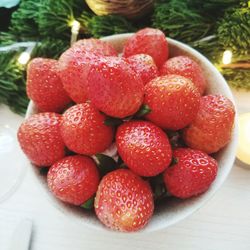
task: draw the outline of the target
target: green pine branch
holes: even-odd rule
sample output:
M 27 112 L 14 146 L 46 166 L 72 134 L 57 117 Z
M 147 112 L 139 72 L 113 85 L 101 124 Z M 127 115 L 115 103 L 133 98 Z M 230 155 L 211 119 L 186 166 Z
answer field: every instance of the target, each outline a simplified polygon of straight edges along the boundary
M 226 10 L 233 8 L 239 5 L 241 1 L 239 0 L 208 0 L 204 1 L 198 0 L 187 0 L 189 6 L 197 10 L 203 15 L 208 17 L 212 20 L 216 19 L 223 16 Z
M 121 16 L 113 15 L 100 16 L 92 15 L 91 13 L 84 11 L 78 19 L 78 20 L 81 24 L 84 32 L 89 34 L 94 37 L 99 38 L 105 36 L 116 34 L 132 32 L 136 31 L 135 30 L 135 28 L 132 23 L 125 18 Z
M 248 69 L 223 69 L 221 72 L 229 84 L 231 86 L 237 89 L 241 89 L 250 90 L 250 70 Z
M 25 82 L 25 70 L 22 65 L 18 64 L 17 59 L 21 52 L 11 51 L 13 52 L 1 53 L 0 60 L 1 69 L 0 72 L 0 102 L 8 105 L 14 111 L 18 113 L 24 114 L 26 110 L 28 104 L 28 100 L 26 95 Z
M 229 9 L 225 13 L 225 15 L 221 18 L 217 24 L 217 29 L 212 39 L 195 42 L 192 45 L 211 60 L 217 67 L 231 86 L 235 88 L 242 88 L 250 91 L 250 69 L 243 69 L 239 68 L 235 69 L 227 68 L 222 68 L 222 62 L 223 52 L 226 50 L 231 50 L 233 54 L 232 59 L 232 63 L 250 63 L 250 28 L 250 8 L 245 5 L 247 4 L 241 3 L 241 7 Z M 233 4 L 233 0 L 231 1 Z
M 70 24 L 74 19 L 73 8 L 72 10 L 73 5 L 73 1 L 63 0 L 58 1 L 50 0 L 45 0 L 41 1 L 39 5 L 38 4 L 39 10 L 36 19 L 37 22 L 40 35 L 45 38 L 51 37 L 64 38 L 69 39 L 71 32 Z
M 228 10 L 225 15 L 218 24 L 217 35 L 219 39 L 219 43 L 220 45 L 230 49 L 237 54 L 241 54 L 243 55 L 250 54 L 250 8 L 246 6 L 247 7 L 242 7 Z
M 69 39 L 71 32 L 71 23 L 74 18 L 79 16 L 80 14 L 86 6 L 83 1 L 77 0 L 62 0 L 58 1 L 50 0 L 39 0 L 35 1 L 31 0 L 22 0 L 20 5 L 18 9 L 13 13 L 8 33 L 0 33 L 0 44 L 9 44 L 13 41 L 25 41 L 34 40 L 38 41 L 42 39 L 47 39 L 53 37 L 59 39 Z
M 208 22 L 208 20 L 203 17 L 196 9 L 189 7 L 187 1 L 172 0 L 170 1 L 158 1 L 155 5 L 155 7 L 152 19 L 152 26 L 160 29 L 165 32 L 166 36 L 185 42 L 191 42 L 202 38 L 209 34 L 212 24 Z
M 16 37 L 16 41 L 22 41 L 24 38 L 28 40 L 35 40 L 32 38 L 39 37 L 38 25 L 36 21 L 37 16 L 39 11 L 38 12 L 38 7 L 41 1 L 42 2 L 44 1 L 42 0 L 35 0 L 37 1 L 29 0 L 22 0 L 18 9 L 12 15 L 10 27 L 10 33 L 14 35 Z
M 66 39 L 48 38 L 40 41 L 34 49 L 33 49 L 31 57 L 33 58 L 36 57 L 44 57 L 58 59 L 61 54 L 67 49 L 70 47 L 69 41 Z

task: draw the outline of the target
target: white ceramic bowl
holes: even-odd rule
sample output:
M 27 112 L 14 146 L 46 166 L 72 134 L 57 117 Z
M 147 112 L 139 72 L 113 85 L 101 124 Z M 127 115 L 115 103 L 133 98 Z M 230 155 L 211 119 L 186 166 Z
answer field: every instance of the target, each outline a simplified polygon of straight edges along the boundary
M 222 185 L 226 179 L 232 167 L 235 158 L 237 142 L 237 121 L 235 118 L 235 125 L 232 136 L 231 142 L 224 148 L 216 154 L 216 159 L 219 164 L 218 174 L 215 180 L 207 192 L 197 197 L 185 200 L 182 200 L 174 198 L 170 198 L 168 201 L 155 209 L 154 215 L 148 225 L 142 230 L 139 232 L 150 232 L 165 228 L 185 218 L 193 213 L 202 206 L 205 202 L 209 200 Z M 186 55 L 194 59 L 202 67 L 208 83 L 206 94 L 221 94 L 229 98 L 234 102 L 232 94 L 225 80 L 212 63 L 198 52 L 190 47 L 182 43 L 172 39 L 167 39 L 169 44 L 170 52 L 170 57 L 181 55 Z M 96 229 L 108 231 L 109 230 L 99 222 L 93 212 L 86 211 L 80 208 L 71 206 L 63 203 L 58 200 L 49 192 L 45 178 L 40 175 L 38 170 L 36 167 L 32 167 L 33 171 L 33 176 L 37 181 L 38 185 L 42 185 L 45 191 L 47 191 L 49 200 L 64 214 L 80 226 L 89 226 Z M 122 34 L 120 35 L 113 35 L 102 39 L 110 43 L 121 53 L 124 43 L 132 34 Z M 28 117 L 37 112 L 36 108 L 32 102 L 30 102 L 26 115 Z

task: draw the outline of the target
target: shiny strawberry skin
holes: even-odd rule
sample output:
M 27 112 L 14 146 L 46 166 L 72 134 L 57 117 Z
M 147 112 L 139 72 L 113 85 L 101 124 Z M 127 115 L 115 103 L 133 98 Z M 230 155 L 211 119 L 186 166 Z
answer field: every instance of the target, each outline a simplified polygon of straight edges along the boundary
M 41 113 L 33 115 L 23 122 L 19 128 L 17 136 L 18 136 L 18 140 L 21 147 L 26 156 L 28 157 L 31 162 L 38 166 L 50 166 L 58 160 L 64 157 L 65 153 L 65 145 L 62 139 L 60 132 L 61 115 L 54 113 L 46 112 L 48 113 Z
M 184 77 L 176 75 L 166 75 L 154 79 L 148 83 L 145 87 L 145 93 L 144 104 L 148 105 L 151 111 L 146 117 L 146 118 L 162 128 L 173 130 L 178 130 L 183 128 L 193 121 L 198 111 L 200 100 L 200 95 L 197 89 L 192 82 L 188 79 Z
M 124 57 L 128 57 L 137 54 L 147 54 L 151 56 L 154 60 L 157 66 L 157 67 L 161 67 L 168 57 L 168 44 L 165 36 L 163 32 L 157 29 L 149 28 L 144 28 L 133 35 L 128 39 L 124 46 L 123 55 Z
M 153 196 L 152 191 L 148 183 L 129 170 L 125 169 L 120 169 L 111 172 L 104 176 L 99 185 L 94 204 L 96 214 L 100 221 L 106 226 L 114 230 L 126 232 L 133 232 L 142 229 L 149 221 L 153 214 L 154 208 Z
M 98 54 L 85 50 L 80 46 L 76 46 L 70 48 L 63 53 L 60 57 L 58 63 L 58 71 L 64 88 L 73 101 L 77 103 L 81 103 L 85 102 L 88 98 L 88 89 L 87 78 L 89 71 L 91 63 L 93 63 L 99 57 Z
M 58 63 L 56 60 L 44 58 L 34 58 L 29 64 L 27 70 L 27 86 L 26 88 L 28 97 L 33 101 L 39 110 L 43 112 L 60 112 L 69 104 L 71 100 L 64 89 L 63 90 L 63 85 L 60 78 L 58 74 L 57 67 Z
M 99 183 L 99 173 L 96 165 L 94 161 L 90 158 L 85 156 L 76 155 L 66 157 L 58 161 L 50 168 L 47 176 L 47 180 L 49 188 L 54 195 L 59 199 L 67 203 L 75 205 L 81 205 L 95 194 Z
M 135 72 L 138 73 L 142 80 L 145 86 L 146 82 L 147 83 L 151 80 L 157 77 L 159 73 L 158 74 L 158 69 L 152 57 L 146 54 L 136 54 L 138 55 L 134 55 L 127 58 L 129 63 Z
M 132 115 L 138 110 L 141 105 L 143 100 L 144 88 L 142 81 L 139 76 L 135 73 L 125 59 L 116 57 L 107 57 L 105 58 L 100 58 L 96 63 L 92 65 L 88 76 L 89 92 L 89 97 L 92 103 L 101 111 L 110 116 L 121 118 Z
M 84 50 L 85 50 L 99 54 L 103 56 L 118 56 L 118 54 L 114 47 L 110 44 L 107 42 L 98 39 L 92 38 L 88 38 L 90 39 L 83 39 L 79 40 L 75 43 L 74 43 L 72 47 L 80 47 Z
M 191 80 L 198 89 L 199 93 L 202 95 L 205 91 L 207 83 L 201 67 L 199 66 L 197 62 L 186 56 L 178 56 L 171 58 L 164 63 L 160 71 L 161 75 L 173 74 L 180 75 L 187 78 Z
M 157 175 L 165 170 L 169 165 L 172 159 L 172 152 L 170 144 L 167 135 L 158 127 L 151 122 L 143 121 L 129 121 L 119 126 L 117 131 L 116 138 L 117 149 L 119 154 L 123 160 L 131 170 L 141 176 L 153 176 Z
M 113 137 L 113 128 L 104 124 L 105 119 L 105 115 L 101 114 L 91 103 L 84 103 L 75 105 L 70 108 L 63 114 L 61 127 L 61 131 L 62 137 L 67 147 L 71 150 L 75 152 L 80 154 L 91 155 L 104 151 L 112 143 Z
M 177 163 L 171 166 L 165 171 L 164 176 L 164 180 L 167 190 L 174 196 L 184 199 L 201 194 L 207 190 L 216 177 L 218 168 L 218 165 L 215 159 L 214 159 L 205 153 L 201 151 L 188 148 L 179 148 L 173 151 L 173 156 L 177 162 Z
M 208 95 L 202 97 L 198 113 L 197 113 L 196 117 L 188 127 L 184 131 L 183 138 L 187 145 L 192 148 L 201 150 L 209 154 L 216 152 L 225 146 L 230 140 L 232 135 L 232 131 L 234 123 L 235 111 L 233 103 L 227 98 L 221 95 Z

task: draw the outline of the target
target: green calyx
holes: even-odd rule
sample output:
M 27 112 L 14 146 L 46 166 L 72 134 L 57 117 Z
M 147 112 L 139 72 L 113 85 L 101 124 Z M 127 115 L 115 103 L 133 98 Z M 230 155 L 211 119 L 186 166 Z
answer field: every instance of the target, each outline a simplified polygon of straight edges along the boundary
M 107 156 L 108 155 L 98 153 L 98 154 L 95 155 L 98 161 L 98 166 L 101 176 L 103 176 L 112 171 L 116 169 L 117 168 L 117 164 L 115 160 L 111 157 Z
M 94 208 L 94 201 L 95 197 L 94 196 L 92 197 L 83 204 L 81 206 L 82 208 L 87 209 L 89 210 Z

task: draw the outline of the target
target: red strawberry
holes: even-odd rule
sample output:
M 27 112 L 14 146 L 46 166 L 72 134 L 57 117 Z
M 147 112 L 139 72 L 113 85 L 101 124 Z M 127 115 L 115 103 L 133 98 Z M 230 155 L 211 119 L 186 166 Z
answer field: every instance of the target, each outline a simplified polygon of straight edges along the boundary
M 201 96 L 204 92 L 206 88 L 207 83 L 201 67 L 199 66 L 197 62 L 186 56 L 177 56 L 172 58 L 171 58 L 163 64 L 163 65 L 161 69 L 161 75 L 174 74 L 183 76 L 191 80 L 198 89 Z
M 173 195 L 179 198 L 183 199 L 192 197 L 202 193 L 206 191 L 214 180 L 217 174 L 218 166 L 217 161 L 202 151 L 189 149 L 190 148 L 180 148 L 173 151 L 173 155 L 177 162 L 175 165 L 169 167 L 164 174 L 164 180 L 167 190 Z
M 172 152 L 167 135 L 158 127 L 151 122 L 143 121 L 129 121 L 120 126 L 117 131 L 116 137 L 116 141 L 118 152 L 123 160 L 131 170 L 138 174 L 142 176 L 153 176 L 157 175 L 165 170 L 169 165 L 172 159 Z
M 138 55 L 134 55 L 127 58 L 133 70 L 139 74 L 144 84 L 144 85 L 150 81 L 158 76 L 158 69 L 152 57 L 148 55 L 144 54 L 136 54 Z
M 75 205 L 81 205 L 95 194 L 99 183 L 99 173 L 96 165 L 94 161 L 90 158 L 85 156 L 76 155 L 66 157 L 58 161 L 50 168 L 48 173 L 47 178 L 48 185 L 53 194 L 59 199 L 67 203 Z
M 65 155 L 65 146 L 61 137 L 60 131 L 61 115 L 54 113 L 41 113 L 33 115 L 23 122 L 19 128 L 18 133 L 18 140 L 21 147 L 23 151 L 32 163 L 38 166 L 50 166 Z
M 192 148 L 201 150 L 209 154 L 216 152 L 225 146 L 230 140 L 234 123 L 235 111 L 233 103 L 227 98 L 221 95 L 209 95 L 201 98 L 199 110 L 196 117 L 192 122 L 189 127 L 184 130 L 184 139 L 187 145 Z
M 75 44 L 74 42 L 73 47 L 81 47 L 81 48 L 90 52 L 94 52 L 103 56 L 118 56 L 118 54 L 114 47 L 110 44 L 107 42 L 98 39 L 92 38 L 88 38 L 90 39 L 86 39 L 78 40 Z
M 141 53 L 150 55 L 154 60 L 157 66 L 161 67 L 168 57 L 168 44 L 165 36 L 163 32 L 157 29 L 149 28 L 144 28 L 136 33 L 128 39 L 124 46 L 124 57 L 128 57 L 137 54 L 141 54 Z
M 113 138 L 113 130 L 111 127 L 104 125 L 105 116 L 98 111 L 91 103 L 86 103 L 73 106 L 66 111 L 63 115 L 61 127 L 61 131 L 62 137 L 67 147 L 71 150 L 75 152 L 80 154 L 91 155 L 104 151 L 112 142 Z
M 143 99 L 144 90 L 142 81 L 138 75 L 132 70 L 126 60 L 116 57 L 107 57 L 105 58 L 101 58 L 92 66 L 88 76 L 89 91 L 89 95 L 90 99 L 95 106 L 100 110 L 108 115 L 115 117 L 122 118 L 129 116 L 133 114 L 138 110 L 142 103 Z
M 27 70 L 27 94 L 30 99 L 34 102 L 40 111 L 50 111 L 59 112 L 63 110 L 71 101 L 64 89 L 61 81 L 57 71 L 57 67 L 58 63 L 56 60 L 43 58 L 34 58 L 29 64 Z
M 91 63 L 98 58 L 97 54 L 84 50 L 80 46 L 76 46 L 70 48 L 63 53 L 60 57 L 58 63 L 59 61 L 58 68 L 59 74 L 63 84 L 64 88 L 75 103 L 81 103 L 85 102 L 88 98 L 88 92 L 87 77 Z
M 102 223 L 113 230 L 128 232 L 136 231 L 144 227 L 152 217 L 154 208 L 153 195 L 149 184 L 129 170 L 124 169 L 120 169 L 111 172 L 104 176 L 98 187 L 94 205 L 97 216 Z
M 157 125 L 163 128 L 174 130 L 178 130 L 183 128 L 189 124 L 195 117 L 198 111 L 199 107 L 200 99 L 200 95 L 197 89 L 190 80 L 184 77 L 176 75 L 166 75 L 154 79 L 146 85 L 145 92 L 145 96 L 144 103 L 148 105 L 151 110 L 151 112 L 145 117 Z

